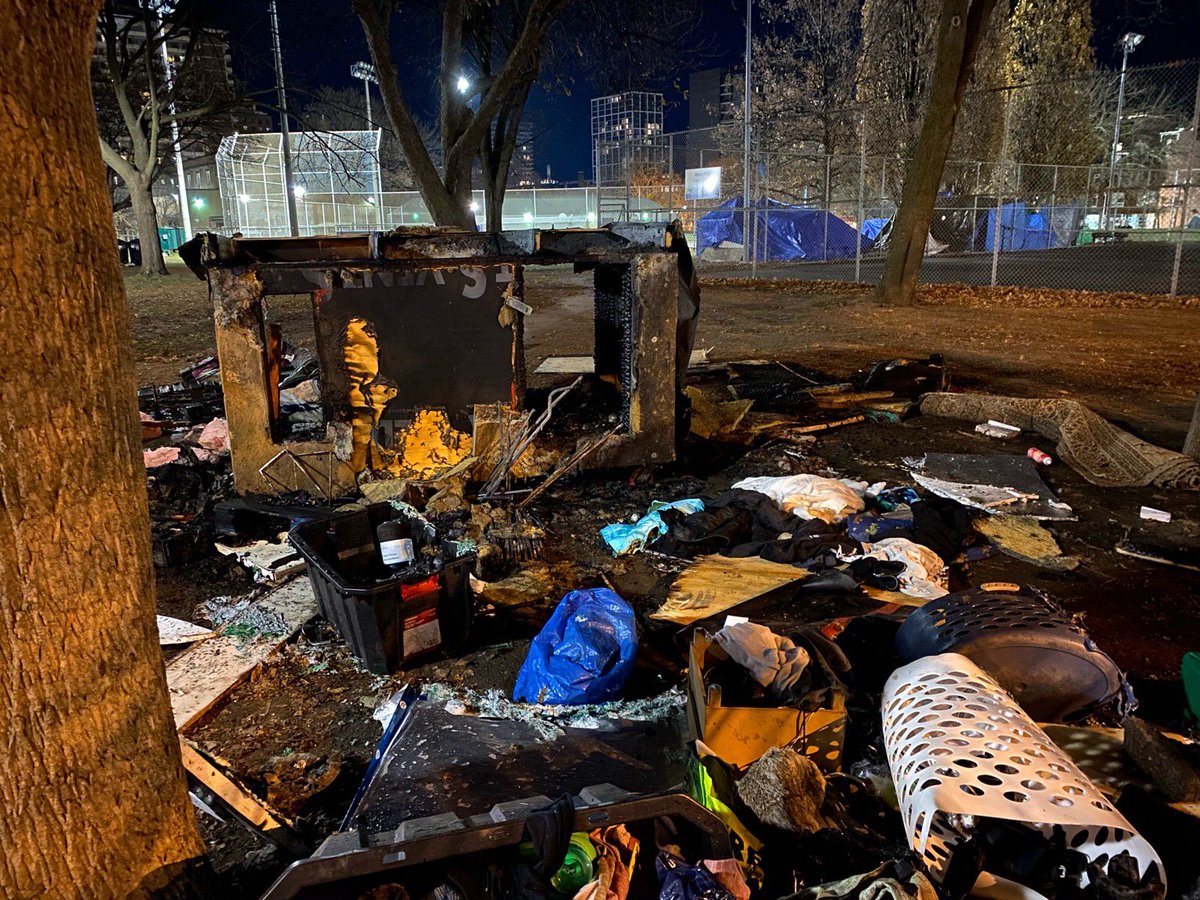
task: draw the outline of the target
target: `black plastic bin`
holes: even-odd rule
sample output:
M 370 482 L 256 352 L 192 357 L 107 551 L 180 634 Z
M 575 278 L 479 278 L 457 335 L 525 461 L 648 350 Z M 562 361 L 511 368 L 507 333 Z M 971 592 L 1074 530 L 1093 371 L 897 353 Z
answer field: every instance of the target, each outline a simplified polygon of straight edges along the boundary
M 402 514 L 387 503 L 377 503 L 368 508 L 297 525 L 289 533 L 290 542 L 307 561 L 310 580 L 322 615 L 334 626 L 369 671 L 378 674 L 394 674 L 408 660 L 443 648 L 454 653 L 464 646 L 469 634 L 474 604 L 468 578 L 476 560 L 473 553 L 455 556 L 453 542 L 442 542 L 442 568 L 433 571 L 426 567 L 417 572 L 377 583 L 358 583 L 342 575 L 354 566 L 374 564 L 376 527 L 387 519 L 402 518 Z M 342 546 L 335 548 L 328 535 L 331 525 L 337 529 Z M 429 535 L 416 537 L 417 547 L 430 542 Z M 338 565 L 329 557 L 337 552 Z

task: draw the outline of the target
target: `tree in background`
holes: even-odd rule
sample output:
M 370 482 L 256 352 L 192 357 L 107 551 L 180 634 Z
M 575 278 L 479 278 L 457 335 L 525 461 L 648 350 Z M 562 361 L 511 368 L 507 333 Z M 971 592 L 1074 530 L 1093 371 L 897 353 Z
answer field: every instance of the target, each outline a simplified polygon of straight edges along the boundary
M 1002 152 L 1007 82 L 1006 64 L 1011 51 L 1011 28 L 1008 2 L 997 2 L 976 55 L 973 75 L 959 112 L 949 158 L 967 163 L 945 173 L 942 186 L 958 195 L 964 193 L 995 191 L 995 167 L 971 166 L 974 162 L 984 163 L 999 159 Z
M 891 157 L 901 165 L 912 156 L 920 129 L 937 34 L 939 0 L 864 0 L 861 13 L 861 41 L 858 49 L 856 96 L 865 118 L 867 153 L 872 156 Z
M 859 0 L 762 0 L 758 8 L 769 33 L 755 41 L 754 66 L 757 73 L 754 122 L 759 126 L 765 149 L 776 151 L 817 144 L 824 154 L 857 153 L 858 116 L 854 106 L 859 20 Z
M 704 43 L 695 39 L 700 4 L 694 0 L 449 0 L 441 5 L 439 54 L 436 69 L 442 163 L 438 164 L 422 143 L 409 100 L 409 86 L 401 83 L 390 39 L 404 16 L 428 14 L 428 7 L 410 7 L 395 0 L 351 0 L 367 38 L 388 117 L 406 155 L 416 184 L 436 224 L 472 228 L 476 225 L 470 197 L 473 166 L 478 161 L 486 197 L 488 228 L 499 230 L 509 170 L 529 94 L 540 81 L 549 89 L 572 93 L 579 59 L 592 60 L 590 85 L 602 92 L 643 88 L 668 75 L 687 70 L 690 60 L 704 55 Z M 406 72 L 415 64 L 411 58 L 405 60 Z
M 935 203 L 953 138 L 956 121 L 964 96 L 971 81 L 978 52 L 998 0 L 944 0 L 938 23 L 937 53 L 928 93 L 928 101 L 919 138 L 908 167 L 901 203 L 894 219 L 883 276 L 876 292 L 881 300 L 892 305 L 907 306 L 915 304 L 917 283 Z
M 1011 92 L 1009 157 L 1024 164 L 1071 165 L 1086 166 L 1102 160 L 1104 142 L 1096 127 L 1095 101 L 1096 69 L 1091 43 L 1093 32 L 1090 0 L 1018 0 L 1012 15 L 1012 37 L 1007 69 L 1009 84 L 1023 86 Z
M 184 0 L 168 8 L 154 0 L 139 0 L 132 4 L 114 0 L 104 0 L 98 27 L 101 45 L 93 63 L 93 79 L 96 84 L 96 116 L 100 130 L 99 145 L 104 163 L 123 181 L 135 217 L 142 255 L 142 275 L 166 275 L 153 188 L 165 158 L 173 151 L 171 125 L 181 125 L 181 145 L 214 139 L 205 129 L 227 123 L 235 101 L 225 76 L 223 42 L 203 21 L 203 0 Z M 174 57 L 179 47 L 185 48 L 172 62 L 173 76 L 169 79 L 161 56 L 164 44 Z
M 0 333 L 5 336 L 0 366 L 0 577 L 0 718 L 5 733 L 0 758 L 0 897 L 83 898 L 145 896 L 203 851 L 187 792 L 156 628 L 148 512 L 128 317 L 88 75 L 96 28 L 96 1 L 6 3 L 0 26 L 6 61 L 0 128 L 5 164 L 0 170 L 0 212 L 8 230 L 0 248 Z M 48 393 L 47 385 L 71 385 Z
M 469 0 L 448 0 L 442 5 L 440 55 L 437 78 L 439 117 L 438 127 L 443 163 L 439 171 L 425 145 L 394 57 L 392 47 L 392 26 L 397 4 L 394 0 L 352 0 L 353 9 L 364 29 L 387 113 L 426 205 L 436 224 L 475 228 L 475 216 L 470 208 L 472 167 L 486 141 L 497 153 L 511 157 L 521 110 L 540 71 L 546 35 L 569 0 L 539 0 L 504 5 L 503 16 L 486 3 Z M 480 47 L 481 36 L 489 48 L 486 61 L 468 58 L 468 41 Z M 464 90 L 458 82 L 476 70 L 476 62 L 481 69 Z M 488 221 L 496 229 L 500 223 L 498 217 Z
M 889 167 L 901 184 L 921 129 L 933 70 L 940 0 L 864 0 L 857 68 L 857 98 L 862 108 L 868 156 L 889 158 Z M 997 3 L 981 39 L 972 76 L 958 114 L 950 158 L 971 163 L 998 159 L 1003 134 L 1004 96 L 1000 89 L 1006 82 L 1010 43 L 1009 4 Z M 987 184 L 976 185 L 977 176 L 990 174 L 972 165 L 953 167 L 945 187 L 956 192 L 987 188 Z

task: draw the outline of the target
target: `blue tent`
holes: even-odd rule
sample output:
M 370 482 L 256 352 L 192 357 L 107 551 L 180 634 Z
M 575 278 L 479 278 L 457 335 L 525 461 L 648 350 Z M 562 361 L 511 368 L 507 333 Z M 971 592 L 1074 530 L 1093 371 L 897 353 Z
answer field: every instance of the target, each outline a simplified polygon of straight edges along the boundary
M 1023 201 L 1014 201 L 1002 205 L 1000 209 L 1000 250 L 1005 251 L 1046 249 L 1070 245 L 1072 235 L 1063 233 L 1063 214 L 1069 212 L 1066 207 L 1055 211 L 1055 221 L 1052 225 L 1045 211 L 1029 211 Z M 997 209 L 991 208 L 977 220 L 971 249 L 991 251 L 996 247 L 996 231 Z
M 828 211 L 794 206 L 766 198 L 754 201 L 751 210 L 757 225 L 757 259 L 764 260 L 830 259 L 855 256 L 858 237 L 854 228 Z M 699 218 L 696 230 L 697 253 L 726 241 L 737 244 L 744 244 L 742 198 L 735 196 Z M 871 242 L 863 240 L 864 251 Z

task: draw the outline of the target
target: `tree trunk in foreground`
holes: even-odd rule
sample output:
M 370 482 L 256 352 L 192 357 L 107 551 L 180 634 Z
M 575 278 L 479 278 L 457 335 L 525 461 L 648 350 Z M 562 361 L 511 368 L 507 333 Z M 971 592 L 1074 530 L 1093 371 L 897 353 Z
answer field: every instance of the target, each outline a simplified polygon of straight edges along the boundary
M 164 883 L 178 866 L 202 852 L 183 776 L 156 633 L 148 516 L 126 306 L 89 85 L 97 6 L 96 0 L 1 0 L 0 43 L 8 52 L 0 96 L 0 214 L 8 233 L 0 245 L 0 670 L 0 717 L 4 745 L 0 763 L 0 895 L 6 898 L 99 898 L 137 896 Z
M 909 166 L 901 201 L 890 236 L 884 272 L 877 290 L 878 298 L 892 306 L 910 306 L 916 303 L 916 287 L 939 186 L 953 138 L 955 122 L 974 67 L 975 57 L 997 0 L 944 0 L 939 23 L 937 55 L 929 89 L 929 99 L 917 147 Z
M 132 207 L 136 221 L 142 261 L 140 271 L 141 275 L 158 276 L 168 274 L 162 251 L 158 218 L 151 187 L 136 178 L 126 182 Z

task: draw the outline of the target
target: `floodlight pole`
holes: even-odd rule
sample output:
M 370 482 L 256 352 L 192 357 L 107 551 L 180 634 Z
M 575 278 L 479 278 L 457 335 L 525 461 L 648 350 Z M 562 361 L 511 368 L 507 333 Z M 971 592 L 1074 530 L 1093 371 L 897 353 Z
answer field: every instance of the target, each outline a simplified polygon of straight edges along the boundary
M 362 80 L 364 86 L 365 106 L 367 127 L 367 131 L 374 130 L 369 86 L 371 82 L 379 83 L 372 63 L 356 62 L 351 66 L 351 77 Z
M 284 173 L 284 189 L 290 236 L 298 236 L 298 220 L 295 199 L 293 191 L 293 175 L 287 110 L 276 0 L 269 0 L 270 19 L 273 43 L 277 98 L 280 120 L 281 144 Z
M 750 261 L 750 171 L 751 117 L 751 91 L 752 33 L 751 28 L 752 0 L 746 0 L 745 27 L 744 82 L 743 184 L 743 234 L 744 262 Z
M 185 172 L 180 139 L 179 121 L 175 119 L 176 107 L 174 100 L 174 78 L 173 65 L 167 45 L 167 30 L 165 21 L 160 19 L 159 23 L 163 31 L 160 47 L 166 86 L 171 99 L 168 105 L 168 111 L 172 118 L 171 127 L 178 186 L 178 200 L 185 241 L 190 241 L 193 235 L 190 219 L 189 202 L 185 178 Z
M 1122 65 L 1120 73 L 1118 98 L 1108 174 L 1107 188 L 1104 195 L 1101 221 L 1106 229 L 1111 227 L 1110 216 L 1111 195 L 1114 188 L 1115 168 L 1117 161 L 1126 84 L 1128 56 L 1143 39 L 1142 35 L 1130 31 L 1122 37 L 1120 44 L 1123 50 Z

